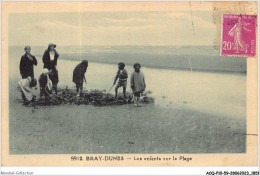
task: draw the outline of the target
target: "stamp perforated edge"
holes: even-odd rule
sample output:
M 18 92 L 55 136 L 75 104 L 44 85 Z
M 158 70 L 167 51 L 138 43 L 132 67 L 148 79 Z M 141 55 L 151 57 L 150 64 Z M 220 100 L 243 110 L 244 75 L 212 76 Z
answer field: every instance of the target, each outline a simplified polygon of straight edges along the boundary
M 257 46 L 258 38 L 257 34 L 258 28 L 257 19 L 256 22 L 256 31 L 255 29 L 256 36 L 255 34 L 256 38 L 256 47 L 254 56 L 241 55 L 237 55 L 233 54 L 235 55 L 229 54 L 231 55 L 226 54 L 222 54 L 222 50 L 223 34 L 223 17 L 225 14 L 224 12 L 221 16 L 221 30 L 220 45 L 220 56 L 227 57 L 235 57 L 250 58 L 256 58 L 258 50 Z M 250 15 L 248 14 L 232 14 L 235 15 Z M 257 14 L 253 14 L 251 15 L 256 15 L 257 17 L 258 20 L 258 16 Z

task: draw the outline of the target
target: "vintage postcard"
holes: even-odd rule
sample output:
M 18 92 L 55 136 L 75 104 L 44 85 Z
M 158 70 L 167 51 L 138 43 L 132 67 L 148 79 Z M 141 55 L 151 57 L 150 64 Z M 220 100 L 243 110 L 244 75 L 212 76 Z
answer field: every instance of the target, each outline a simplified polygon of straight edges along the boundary
M 2 117 L 2 166 L 8 166 L 258 166 L 258 160 L 258 32 L 258 3 L 254 1 L 215 2 L 211 1 L 153 2 L 25 2 L 2 2 L 2 69 Z

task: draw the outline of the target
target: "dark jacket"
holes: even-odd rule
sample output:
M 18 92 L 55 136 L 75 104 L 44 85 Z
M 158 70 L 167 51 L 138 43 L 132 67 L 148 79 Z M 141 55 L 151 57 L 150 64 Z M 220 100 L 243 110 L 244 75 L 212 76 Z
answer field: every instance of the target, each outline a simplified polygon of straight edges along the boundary
M 78 64 L 75 68 L 73 72 L 73 80 L 72 80 L 76 85 L 78 84 L 82 84 L 85 78 L 85 75 L 87 68 L 83 63 L 79 63 L 81 64 Z
M 21 58 L 20 63 L 20 73 L 23 79 L 28 77 L 29 75 L 32 78 L 34 78 L 34 70 L 33 65 L 37 65 L 37 61 L 35 57 L 36 56 L 31 55 L 32 59 L 33 59 L 32 61 L 30 60 L 29 59 L 27 55 L 28 54 L 24 54 Z
M 56 64 L 57 66 L 57 61 L 59 56 L 58 52 L 55 50 L 54 49 L 55 53 L 53 62 L 50 58 L 49 50 L 47 50 L 49 49 L 45 50 L 42 60 L 44 64 L 44 67 L 42 68 L 47 68 L 49 70 L 55 68 Z

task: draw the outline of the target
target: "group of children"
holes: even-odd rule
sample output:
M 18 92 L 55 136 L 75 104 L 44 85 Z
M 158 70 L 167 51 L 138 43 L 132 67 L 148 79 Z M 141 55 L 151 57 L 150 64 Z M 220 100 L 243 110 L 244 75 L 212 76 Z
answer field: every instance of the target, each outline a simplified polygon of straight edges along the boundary
M 134 103 L 136 107 L 141 107 L 140 101 L 140 97 L 143 92 L 145 91 L 146 87 L 146 85 L 144 75 L 140 70 L 141 66 L 139 63 L 135 63 L 133 67 L 134 68 L 134 72 L 131 75 L 130 81 L 131 85 L 131 88 L 134 94 Z M 126 69 L 125 68 L 125 64 L 122 62 L 121 61 L 118 65 L 118 71 L 114 80 L 114 84 L 115 86 L 117 79 L 118 81 L 118 82 L 115 88 L 115 96 L 117 100 L 118 88 L 123 87 L 123 92 L 125 100 L 126 98 L 126 91 L 128 74 Z
M 35 57 L 30 54 L 31 49 L 28 45 L 25 48 L 25 55 L 22 56 L 20 64 L 20 72 L 23 79 L 18 82 L 18 87 L 22 94 L 23 99 L 25 104 L 28 104 L 33 101 L 37 98 L 33 95 L 32 89 L 37 86 L 37 80 L 34 78 L 33 65 L 37 65 L 37 61 Z M 38 80 L 40 85 L 40 96 L 50 97 L 49 96 L 54 88 L 57 96 L 58 71 L 56 68 L 58 56 L 56 50 L 51 50 L 54 52 L 52 60 L 51 57 L 50 47 L 54 48 L 57 46 L 53 44 L 49 44 L 48 48 L 45 52 L 43 58 L 44 67 L 43 71 Z M 140 107 L 140 98 L 141 94 L 145 91 L 146 87 L 144 75 L 140 70 L 141 66 L 138 62 L 133 65 L 134 71 L 131 75 L 130 81 L 131 83 L 131 88 L 134 94 L 134 107 Z M 77 98 L 81 95 L 83 88 L 83 83 L 86 82 L 85 74 L 87 70 L 88 66 L 88 61 L 84 59 L 81 63 L 76 66 L 73 72 L 73 77 L 72 81 L 76 84 Z M 123 93 L 126 100 L 126 93 L 128 74 L 124 63 L 120 62 L 118 65 L 118 70 L 114 80 L 114 84 L 113 85 L 117 84 L 115 88 L 115 95 L 116 101 L 118 94 L 118 89 L 123 86 Z

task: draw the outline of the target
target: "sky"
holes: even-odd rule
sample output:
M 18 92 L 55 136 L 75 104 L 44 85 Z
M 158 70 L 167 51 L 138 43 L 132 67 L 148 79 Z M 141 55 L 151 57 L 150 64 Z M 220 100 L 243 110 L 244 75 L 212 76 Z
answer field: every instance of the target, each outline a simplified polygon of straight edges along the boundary
M 9 14 L 8 21 L 8 38 L 9 46 L 25 45 L 40 46 L 46 46 L 51 42 L 61 46 L 98 46 L 137 45 L 147 46 L 151 45 L 156 46 L 213 46 L 213 41 L 217 34 L 216 27 L 213 22 L 212 15 L 212 11 L 188 11 L 136 12 L 81 12 L 83 13 L 71 12 L 43 13 L 15 13 Z

